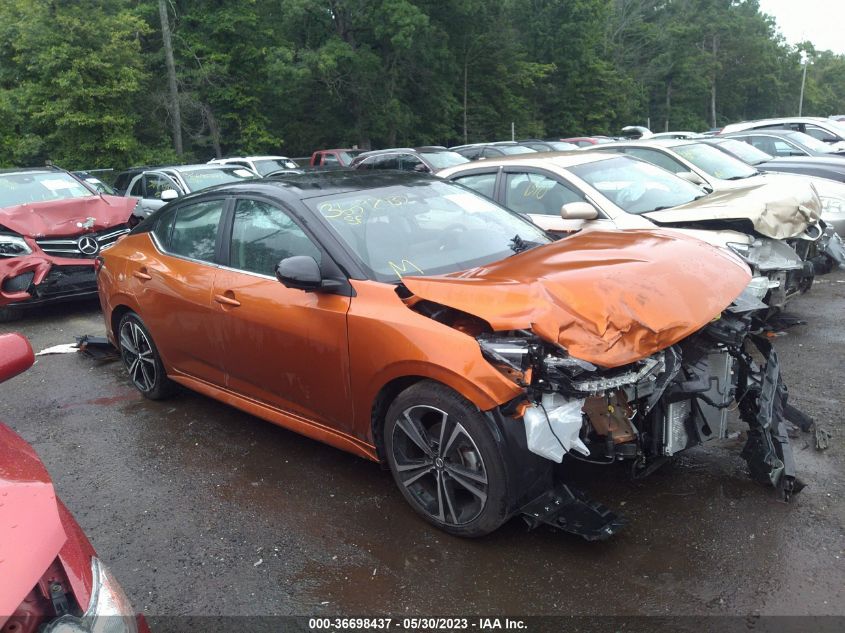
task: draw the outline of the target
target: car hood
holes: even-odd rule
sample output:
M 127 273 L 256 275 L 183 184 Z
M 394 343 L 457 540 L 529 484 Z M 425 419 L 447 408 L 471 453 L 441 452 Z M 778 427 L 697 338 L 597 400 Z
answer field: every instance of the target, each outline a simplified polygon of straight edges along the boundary
M 603 367 L 614 367 L 634 362 L 678 342 L 714 319 L 743 291 L 751 278 L 747 267 L 737 257 L 708 244 L 674 232 L 650 230 L 607 231 L 586 230 L 572 236 L 481 267 L 447 275 L 403 278 L 404 285 L 417 297 L 455 308 L 485 320 L 496 331 L 530 329 L 544 340 L 563 346 L 571 355 Z
M 845 164 L 840 157 L 833 156 L 829 157 L 819 156 L 795 156 L 791 157 L 776 157 L 771 160 L 760 163 L 758 167 L 777 171 L 778 167 L 787 165 L 811 168 L 812 167 L 823 167 L 841 172 L 845 172 Z
M 61 522 L 55 492 L 46 469 L 32 448 L 7 426 L 0 424 L 0 617 L 13 613 L 59 553 L 67 538 Z
M 134 198 L 104 195 L 24 204 L 0 209 L 0 225 L 19 234 L 35 238 L 50 236 L 65 236 L 78 235 L 86 230 L 95 231 L 126 223 L 129 219 L 138 201 Z
M 795 237 L 803 233 L 809 225 L 817 223 L 821 215 L 821 202 L 815 189 L 810 183 L 783 174 L 768 174 L 764 177 L 755 177 L 756 184 L 713 193 L 692 202 L 665 210 L 649 212 L 642 214 L 657 223 L 678 226 L 687 223 L 711 223 L 715 221 L 746 220 L 750 222 L 756 232 L 764 236 L 779 239 Z

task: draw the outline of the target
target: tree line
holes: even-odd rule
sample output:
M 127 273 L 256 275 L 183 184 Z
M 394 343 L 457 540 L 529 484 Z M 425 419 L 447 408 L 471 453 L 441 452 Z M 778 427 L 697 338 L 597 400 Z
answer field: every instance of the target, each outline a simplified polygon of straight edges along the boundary
M 845 112 L 845 56 L 814 50 L 810 43 L 790 47 L 777 33 L 773 19 L 761 13 L 758 0 L 238 0 L 4 0 L 0 5 L 0 166 L 42 165 L 47 159 L 72 169 L 199 161 L 238 153 L 303 155 L 322 147 L 375 147 L 457 143 L 510 138 L 512 123 L 519 137 L 617 133 L 624 124 L 650 125 L 652 129 L 705 129 L 737 120 L 797 113 L 802 76 L 802 51 L 809 60 L 802 113 L 823 116 Z

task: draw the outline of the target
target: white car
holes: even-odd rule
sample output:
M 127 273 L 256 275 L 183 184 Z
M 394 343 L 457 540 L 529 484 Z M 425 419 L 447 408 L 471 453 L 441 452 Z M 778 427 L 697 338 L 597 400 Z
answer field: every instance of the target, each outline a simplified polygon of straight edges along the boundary
M 845 150 L 845 123 L 820 117 L 784 117 L 742 122 L 726 125 L 719 134 L 727 134 L 735 132 L 751 130 L 780 129 L 792 130 L 804 133 L 833 146 L 838 150 Z
M 184 195 L 217 185 L 255 178 L 259 178 L 259 174 L 248 168 L 237 165 L 220 165 L 198 164 L 156 168 L 136 174 L 128 185 L 124 196 L 140 198 L 140 202 L 136 208 L 135 214 L 144 217 L 171 201 Z
M 562 154 L 531 154 L 464 164 L 437 172 L 438 176 L 464 185 L 529 218 L 547 231 L 563 235 L 592 226 L 628 230 L 670 228 L 734 252 L 748 264 L 754 276 L 748 289 L 772 308 L 782 308 L 791 297 L 806 289 L 812 281 L 811 270 L 808 278 L 803 261 L 783 238 L 800 236 L 819 221 L 819 199 L 808 185 L 788 189 L 758 185 L 708 195 L 697 186 L 645 161 L 614 153 L 578 151 Z
M 230 157 L 210 160 L 207 164 L 212 164 L 238 166 L 243 166 L 257 173 L 262 177 L 272 172 L 284 169 L 295 169 L 299 167 L 294 161 L 287 157 L 283 156 L 247 156 L 243 157 Z

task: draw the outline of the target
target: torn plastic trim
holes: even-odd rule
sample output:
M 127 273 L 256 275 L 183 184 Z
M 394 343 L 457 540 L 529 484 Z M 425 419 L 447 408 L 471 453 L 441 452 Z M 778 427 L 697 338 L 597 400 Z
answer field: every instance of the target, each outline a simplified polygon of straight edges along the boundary
M 560 463 L 567 452 L 574 450 L 586 456 L 590 456 L 590 451 L 580 438 L 583 421 L 582 409 L 585 403 L 585 399 L 567 399 L 557 393 L 547 393 L 542 396 L 541 401 L 528 407 L 523 414 L 528 450 L 542 457 Z

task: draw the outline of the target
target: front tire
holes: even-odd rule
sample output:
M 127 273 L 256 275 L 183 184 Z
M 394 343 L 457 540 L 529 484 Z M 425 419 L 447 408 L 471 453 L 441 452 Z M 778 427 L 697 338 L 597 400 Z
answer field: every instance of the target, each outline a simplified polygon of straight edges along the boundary
M 144 397 L 153 400 L 159 400 L 169 397 L 175 390 L 175 385 L 166 375 L 160 356 L 149 332 L 140 317 L 135 312 L 128 312 L 120 321 L 118 328 L 118 343 L 122 361 L 134 386 L 139 390 Z
M 384 425 L 384 435 L 387 461 L 397 485 L 408 503 L 427 521 L 449 533 L 466 537 L 479 537 L 494 531 L 509 519 L 505 465 L 485 417 L 468 401 L 442 384 L 426 381 L 416 384 L 400 394 L 388 409 Z

